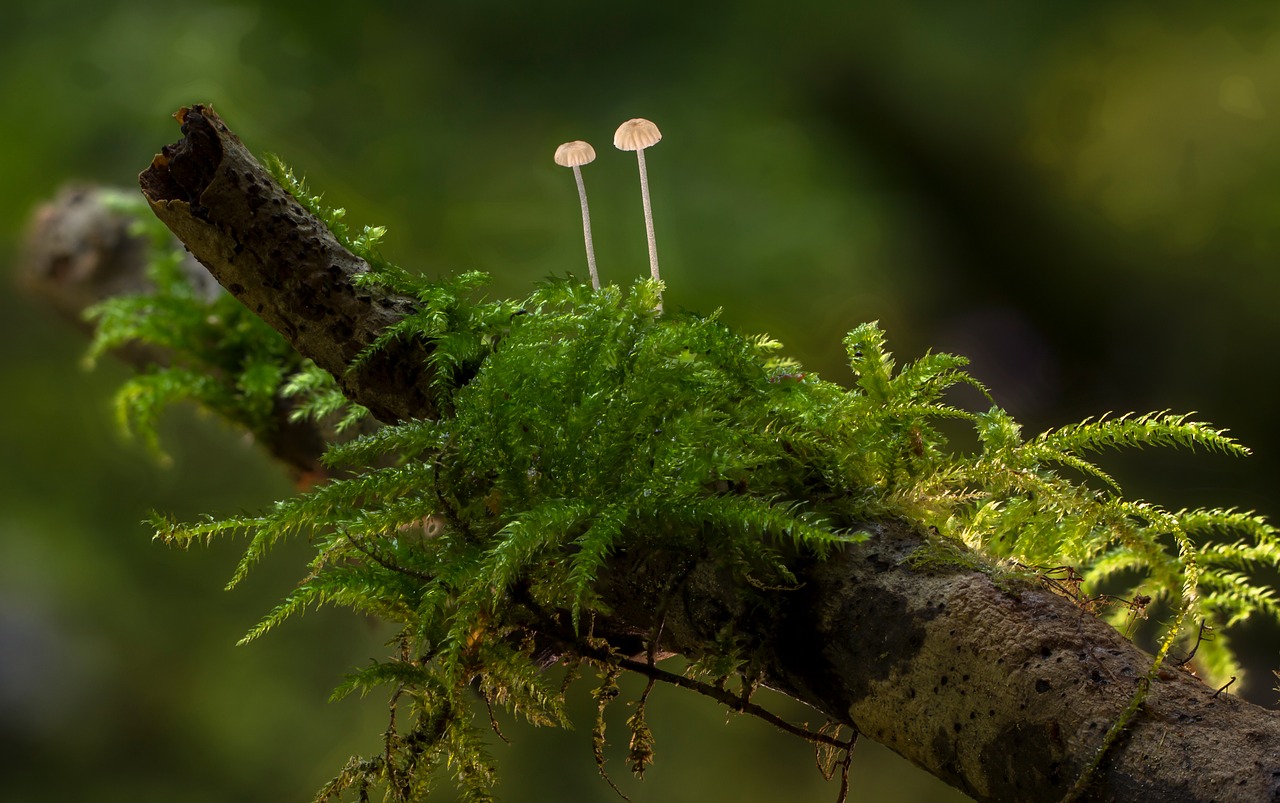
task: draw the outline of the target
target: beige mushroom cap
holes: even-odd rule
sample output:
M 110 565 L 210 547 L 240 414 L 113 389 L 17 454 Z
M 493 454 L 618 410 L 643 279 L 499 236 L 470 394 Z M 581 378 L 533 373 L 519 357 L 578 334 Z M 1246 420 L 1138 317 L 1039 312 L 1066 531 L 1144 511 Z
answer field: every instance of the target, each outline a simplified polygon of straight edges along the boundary
M 637 151 L 653 146 L 661 140 L 662 136 L 657 126 L 652 122 L 643 118 L 634 118 L 623 123 L 617 130 L 614 137 L 614 144 L 616 148 L 626 151 Z
M 559 145 L 555 152 L 554 160 L 557 165 L 568 167 L 573 167 L 588 164 L 595 160 L 596 152 L 590 144 L 584 141 L 572 141 Z

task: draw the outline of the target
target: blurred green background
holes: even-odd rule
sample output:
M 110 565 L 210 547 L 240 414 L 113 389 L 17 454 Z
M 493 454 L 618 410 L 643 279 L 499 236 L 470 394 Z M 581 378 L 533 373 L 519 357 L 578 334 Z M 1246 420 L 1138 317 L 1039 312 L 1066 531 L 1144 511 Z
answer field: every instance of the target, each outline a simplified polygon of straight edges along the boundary
M 169 115 L 183 104 L 211 102 L 253 150 L 278 152 L 358 223 L 388 224 L 387 256 L 430 273 L 476 268 L 494 273 L 493 295 L 521 294 L 547 273 L 585 272 L 574 179 L 550 155 L 566 139 L 593 141 L 600 158 L 584 170 L 603 279 L 624 284 L 648 269 L 633 157 L 610 147 L 615 125 L 635 115 L 655 120 L 665 137 L 647 156 L 668 307 L 723 311 L 731 325 L 776 336 L 811 370 L 846 381 L 840 336 L 861 321 L 879 319 L 904 360 L 933 348 L 971 356 L 974 371 L 1032 432 L 1105 411 L 1196 410 L 1257 450 L 1250 460 L 1148 453 L 1104 459 L 1132 493 L 1169 506 L 1234 505 L 1279 517 L 1280 423 L 1276 416 L 1280 214 L 1280 8 L 1273 3 L 999 2 L 546 4 L 484 0 L 463 5 L 17 0 L 0 29 L 0 255 L 15 265 L 24 221 L 34 205 L 74 178 L 129 187 L 157 149 L 180 136 Z M 151 543 L 140 519 L 153 508 L 182 517 L 256 509 L 291 491 L 283 477 L 236 434 L 187 410 L 168 417 L 169 468 L 117 434 L 108 401 L 125 368 L 81 371 L 82 338 L 12 289 L 0 294 L 0 384 L 0 758 L 6 800 L 303 801 L 353 753 L 374 751 L 385 722 L 385 699 L 324 701 L 343 673 L 384 652 L 385 630 L 343 612 L 314 613 L 248 648 L 232 645 L 301 575 L 306 545 L 283 549 L 233 595 L 222 592 L 240 545 L 176 552 Z M 642 785 L 626 776 L 622 744 L 613 746 L 612 774 L 636 801 L 834 799 L 802 744 L 687 695 L 660 688 L 650 707 L 658 761 Z M 495 742 L 505 801 L 615 801 L 592 767 L 588 706 L 579 705 L 582 726 L 568 734 L 508 726 L 512 747 Z M 943 800 L 953 793 L 901 760 L 866 742 L 854 761 L 855 800 Z M 1280 633 L 1257 623 L 1234 634 L 1255 671 L 1232 690 L 1271 706 Z M 625 707 L 617 706 L 611 732 L 622 739 Z

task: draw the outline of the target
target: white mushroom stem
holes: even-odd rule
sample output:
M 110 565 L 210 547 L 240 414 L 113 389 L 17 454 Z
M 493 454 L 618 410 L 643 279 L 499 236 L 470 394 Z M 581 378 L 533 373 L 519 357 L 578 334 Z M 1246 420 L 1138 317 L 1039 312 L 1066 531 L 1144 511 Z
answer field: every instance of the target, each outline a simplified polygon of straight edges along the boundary
M 585 186 L 582 176 L 580 166 L 574 164 L 572 168 L 580 196 L 585 245 L 588 264 L 593 290 L 600 290 L 600 284 L 596 262 L 594 254 L 590 222 L 590 218 Z
M 588 264 L 593 290 L 599 290 L 600 284 L 591 235 L 589 211 L 585 187 L 580 167 L 593 161 L 597 157 L 594 149 L 589 143 L 579 140 L 564 143 L 557 148 L 553 157 L 556 164 L 573 169 L 580 198 L 584 232 L 584 238 Z
M 660 281 L 655 234 L 644 153 L 644 148 L 636 149 L 639 169 L 643 209 L 646 229 L 652 280 Z M 663 308 L 660 295 L 657 310 L 660 314 Z

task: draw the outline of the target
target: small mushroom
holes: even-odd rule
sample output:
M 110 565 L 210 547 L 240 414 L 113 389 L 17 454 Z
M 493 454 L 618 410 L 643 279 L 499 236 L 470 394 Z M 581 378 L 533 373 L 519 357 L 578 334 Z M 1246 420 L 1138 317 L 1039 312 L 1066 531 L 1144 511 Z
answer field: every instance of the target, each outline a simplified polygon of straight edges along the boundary
M 594 148 L 586 141 L 572 141 L 560 145 L 555 151 L 554 160 L 557 165 L 571 167 L 574 173 L 580 198 L 587 258 L 593 289 L 598 290 L 600 285 L 593 248 L 587 197 L 580 167 L 593 161 L 597 157 Z
M 660 279 L 653 222 L 644 153 L 644 149 L 653 146 L 661 140 L 661 133 L 655 124 L 647 119 L 635 118 L 625 122 L 615 131 L 614 146 L 620 150 L 636 152 L 638 160 L 643 206 L 647 235 L 652 279 L 656 281 Z M 660 301 L 658 310 L 662 311 Z

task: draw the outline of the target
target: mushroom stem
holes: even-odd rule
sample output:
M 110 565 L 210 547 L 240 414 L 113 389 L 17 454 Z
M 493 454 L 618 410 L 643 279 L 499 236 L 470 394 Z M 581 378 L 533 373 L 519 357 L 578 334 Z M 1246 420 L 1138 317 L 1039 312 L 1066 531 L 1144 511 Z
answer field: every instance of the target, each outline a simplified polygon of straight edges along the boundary
M 653 219 L 644 153 L 644 149 L 637 149 L 636 153 L 638 161 L 644 215 L 646 227 L 651 273 L 652 278 L 656 281 L 660 280 Z M 659 303 L 659 312 L 662 307 Z
M 635 118 L 622 123 L 614 134 L 614 146 L 620 150 L 635 151 L 637 155 L 650 261 L 651 275 L 655 283 L 660 283 L 660 279 L 653 222 L 644 153 L 644 149 L 651 147 L 661 140 L 661 133 L 653 122 L 643 118 Z M 663 308 L 659 289 L 656 307 L 656 311 L 660 314 Z
M 599 290 L 600 286 L 591 235 L 589 211 L 584 182 L 581 173 L 580 167 L 593 161 L 597 155 L 589 143 L 579 140 L 564 143 L 557 148 L 553 157 L 556 164 L 573 169 L 580 198 L 584 232 L 584 239 L 593 290 Z
M 593 290 L 600 290 L 600 284 L 593 246 L 588 205 L 584 182 L 582 176 L 580 166 L 574 165 L 572 169 L 575 177 L 580 197 L 586 253 Z

